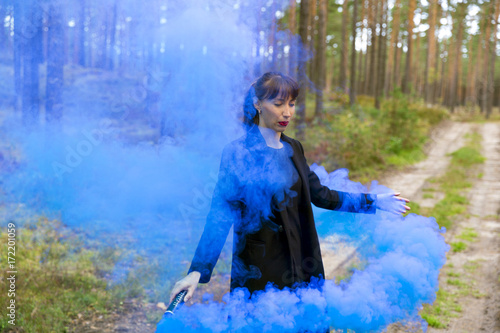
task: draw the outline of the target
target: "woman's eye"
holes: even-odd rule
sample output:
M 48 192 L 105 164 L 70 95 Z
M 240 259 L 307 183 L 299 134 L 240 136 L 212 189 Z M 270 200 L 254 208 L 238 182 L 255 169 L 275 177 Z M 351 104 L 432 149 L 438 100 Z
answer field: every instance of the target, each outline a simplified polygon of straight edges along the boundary
M 293 102 L 291 105 L 290 103 L 290 107 L 294 107 L 295 105 Z
M 284 105 L 282 104 L 276 104 L 274 105 L 278 107 Z

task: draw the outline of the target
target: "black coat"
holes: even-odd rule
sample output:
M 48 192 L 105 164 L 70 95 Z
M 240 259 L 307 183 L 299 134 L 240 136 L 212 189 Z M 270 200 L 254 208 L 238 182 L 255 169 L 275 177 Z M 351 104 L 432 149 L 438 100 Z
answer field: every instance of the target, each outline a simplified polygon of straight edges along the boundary
M 271 282 L 280 288 L 291 287 L 296 283 L 309 282 L 312 277 L 325 277 L 318 236 L 315 225 L 311 203 L 324 209 L 375 213 L 372 197 L 364 194 L 353 194 L 332 190 L 322 185 L 316 174 L 310 170 L 305 158 L 303 148 L 300 142 L 282 134 L 282 143 L 290 145 L 293 151 L 291 158 L 301 179 L 301 198 L 298 210 L 300 224 L 289 222 L 286 210 L 273 208 L 271 204 L 273 193 L 267 193 L 265 176 L 267 162 L 263 153 L 266 143 L 257 126 L 253 126 L 246 135 L 226 146 L 222 155 L 219 176 L 204 230 L 189 271 L 197 271 L 201 273 L 200 284 L 208 282 L 231 227 L 234 223 L 233 254 L 231 276 L 231 290 L 240 287 L 247 287 L 251 292 L 264 289 L 267 283 Z M 281 226 L 274 223 L 273 215 L 283 222 Z

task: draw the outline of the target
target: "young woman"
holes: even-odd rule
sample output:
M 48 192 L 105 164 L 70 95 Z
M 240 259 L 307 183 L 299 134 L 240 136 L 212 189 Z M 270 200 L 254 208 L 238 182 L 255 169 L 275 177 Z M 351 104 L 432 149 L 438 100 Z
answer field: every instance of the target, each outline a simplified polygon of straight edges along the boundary
M 299 93 L 299 86 L 293 79 L 279 72 L 270 72 L 261 76 L 251 87 L 246 98 L 244 108 L 244 121 L 247 131 L 246 135 L 227 145 L 223 151 L 218 179 L 206 225 L 187 276 L 176 283 L 172 291 L 170 301 L 182 290 L 188 290 L 185 301 L 191 298 L 198 284 L 208 282 L 231 227 L 234 226 L 233 250 L 231 277 L 231 292 L 236 288 L 247 288 L 252 293 L 263 289 L 270 283 L 279 288 L 290 287 L 324 277 L 324 269 L 311 204 L 327 209 L 365 213 L 374 213 L 377 208 L 399 213 L 405 213 L 410 208 L 405 204 L 410 201 L 395 194 L 380 195 L 338 192 L 322 185 L 315 173 L 309 170 L 301 143 L 283 134 L 295 114 L 295 100 Z

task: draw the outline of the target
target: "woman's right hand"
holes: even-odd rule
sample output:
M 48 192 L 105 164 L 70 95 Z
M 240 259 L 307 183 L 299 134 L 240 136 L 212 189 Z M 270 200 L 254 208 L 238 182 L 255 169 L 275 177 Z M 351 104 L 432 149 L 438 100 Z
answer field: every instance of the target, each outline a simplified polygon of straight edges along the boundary
M 171 303 L 177 294 L 183 290 L 187 290 L 188 292 L 183 300 L 186 302 L 191 299 L 196 289 L 200 279 L 201 275 L 198 271 L 193 271 L 185 277 L 177 282 L 176 283 L 173 288 L 170 295 L 170 299 L 169 303 Z

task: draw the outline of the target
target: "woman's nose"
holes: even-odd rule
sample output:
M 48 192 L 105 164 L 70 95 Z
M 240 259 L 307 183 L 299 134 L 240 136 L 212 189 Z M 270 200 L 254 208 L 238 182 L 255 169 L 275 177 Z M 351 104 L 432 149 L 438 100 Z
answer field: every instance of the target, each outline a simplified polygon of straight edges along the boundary
M 289 106 L 288 106 L 286 107 L 285 108 L 283 114 L 283 116 L 288 117 L 292 116 L 291 115 L 291 111 Z

